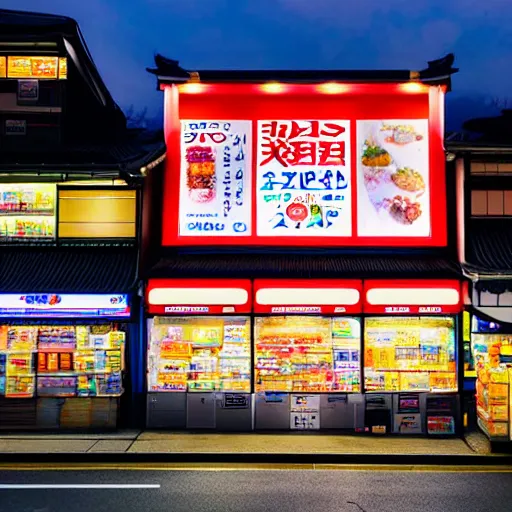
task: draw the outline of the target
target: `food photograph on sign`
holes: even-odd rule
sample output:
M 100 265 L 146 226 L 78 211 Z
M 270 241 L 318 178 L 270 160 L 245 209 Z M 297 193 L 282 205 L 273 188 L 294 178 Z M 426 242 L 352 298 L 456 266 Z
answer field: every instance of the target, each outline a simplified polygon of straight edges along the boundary
M 310 236 L 349 237 L 352 233 L 351 206 L 350 123 L 345 120 L 304 120 L 300 121 L 282 120 L 260 120 L 258 124 L 257 147 L 257 236 Z
M 179 236 L 249 236 L 251 232 L 251 121 L 197 121 L 188 120 L 181 122 L 181 150 Z
M 358 236 L 395 237 L 427 237 L 431 234 L 430 211 L 428 121 L 428 119 L 419 120 L 366 120 L 357 122 L 357 146 Z

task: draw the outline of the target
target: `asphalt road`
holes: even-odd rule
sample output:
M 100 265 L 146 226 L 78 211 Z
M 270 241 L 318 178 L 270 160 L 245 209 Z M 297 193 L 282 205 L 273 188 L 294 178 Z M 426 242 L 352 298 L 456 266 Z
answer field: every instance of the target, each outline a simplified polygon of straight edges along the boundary
M 231 512 L 275 511 L 282 512 L 454 512 L 496 512 L 512 510 L 512 473 L 485 472 L 349 471 L 336 470 L 224 471 L 155 471 L 137 470 L 125 471 L 121 469 L 94 471 L 3 471 L 0 467 L 0 512 L 119 512 L 204 512 L 208 511 Z M 35 488 L 26 486 L 49 486 L 61 486 L 113 486 L 100 488 Z M 154 487 L 130 488 L 141 485 Z M 17 489 L 6 487 L 15 484 Z

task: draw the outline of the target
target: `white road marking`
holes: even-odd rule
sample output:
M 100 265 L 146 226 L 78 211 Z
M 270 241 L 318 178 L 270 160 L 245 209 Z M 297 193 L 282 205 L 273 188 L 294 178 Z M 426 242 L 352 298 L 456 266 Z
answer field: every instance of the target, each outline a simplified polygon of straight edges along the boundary
M 0 484 L 0 490 L 25 489 L 159 489 L 161 484 Z

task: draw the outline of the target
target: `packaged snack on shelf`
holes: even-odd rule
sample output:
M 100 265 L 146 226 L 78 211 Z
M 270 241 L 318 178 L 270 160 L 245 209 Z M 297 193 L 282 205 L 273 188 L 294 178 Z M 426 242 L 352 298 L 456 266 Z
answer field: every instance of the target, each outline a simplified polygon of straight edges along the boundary
M 77 377 L 73 376 L 68 377 L 48 376 L 45 377 L 37 376 L 37 392 L 38 396 L 72 397 L 76 395 L 77 389 Z
M 5 397 L 26 397 L 28 398 L 33 396 L 35 391 L 35 375 L 19 375 L 13 376 L 8 374 L 6 378 L 6 382 Z

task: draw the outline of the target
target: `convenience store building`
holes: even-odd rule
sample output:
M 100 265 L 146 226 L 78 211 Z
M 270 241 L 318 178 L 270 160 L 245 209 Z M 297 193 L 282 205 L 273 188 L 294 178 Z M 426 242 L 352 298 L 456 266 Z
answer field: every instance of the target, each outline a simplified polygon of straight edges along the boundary
M 140 217 L 144 175 L 165 157 L 164 145 L 131 137 L 127 129 L 125 116 L 114 101 L 95 67 L 75 21 L 65 17 L 4 10 L 0 29 L 0 430 L 114 428 L 131 420 L 132 405 L 137 391 L 137 362 L 143 358 L 140 343 L 140 301 L 137 296 Z
M 456 433 L 460 426 L 462 284 L 456 260 L 453 210 L 455 189 L 445 175 L 444 128 L 444 94 L 450 90 L 453 56 L 432 63 L 423 71 L 352 72 L 348 71 L 187 71 L 174 61 L 157 56 L 154 72 L 164 96 L 167 157 L 162 186 L 153 188 L 152 204 L 161 214 L 161 237 L 144 272 L 147 325 L 147 426 L 152 427 L 233 430 L 306 430 L 327 429 L 443 435 Z

